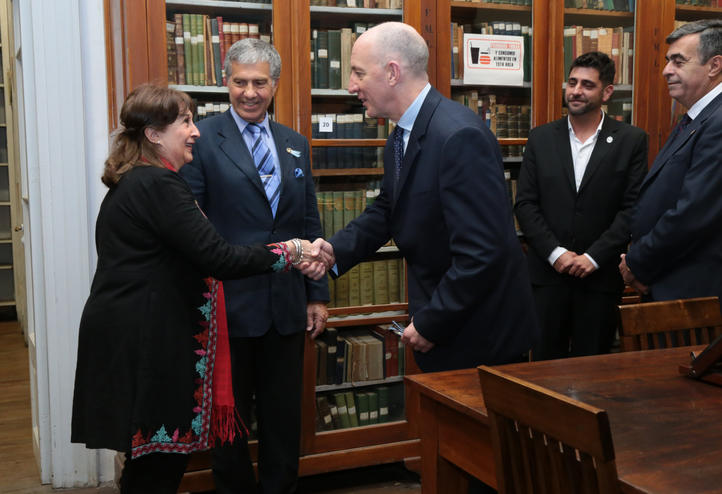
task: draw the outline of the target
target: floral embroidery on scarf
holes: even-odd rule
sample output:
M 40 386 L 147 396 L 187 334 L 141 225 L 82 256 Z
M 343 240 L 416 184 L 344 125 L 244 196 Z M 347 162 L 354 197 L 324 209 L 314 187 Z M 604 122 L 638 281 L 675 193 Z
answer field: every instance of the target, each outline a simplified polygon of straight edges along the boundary
M 132 457 L 136 458 L 146 454 L 158 452 L 190 453 L 194 451 L 208 449 L 211 411 L 211 397 L 213 368 L 215 360 L 217 330 L 214 318 L 216 303 L 214 286 L 209 286 L 209 292 L 202 294 L 207 301 L 198 308 L 202 318 L 199 322 L 200 331 L 192 336 L 200 347 L 193 350 L 198 359 L 195 365 L 195 370 L 199 377 L 196 380 L 197 387 L 194 392 L 193 398 L 196 405 L 193 409 L 194 417 L 186 430 L 175 429 L 171 437 L 167 432 L 165 424 L 153 433 L 145 432 L 139 428 L 132 438 Z

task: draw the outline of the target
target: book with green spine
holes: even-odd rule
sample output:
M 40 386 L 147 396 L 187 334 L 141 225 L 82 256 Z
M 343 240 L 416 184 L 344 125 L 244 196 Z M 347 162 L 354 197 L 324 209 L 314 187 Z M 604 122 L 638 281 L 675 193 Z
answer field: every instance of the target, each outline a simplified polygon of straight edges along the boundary
M 367 393 L 356 393 L 356 401 L 358 408 L 358 413 L 359 425 L 362 426 L 368 425 L 370 423 L 369 416 L 369 401 Z
M 348 411 L 348 407 L 346 401 L 345 393 L 341 392 L 337 393 L 334 393 L 334 398 L 338 413 L 339 420 L 341 424 L 341 428 L 346 428 L 351 427 L 351 423 Z
M 347 411 L 349 420 L 351 427 L 355 427 L 359 426 L 359 423 L 356 406 L 355 407 L 354 392 L 350 391 L 345 392 L 345 399 L 347 407 Z

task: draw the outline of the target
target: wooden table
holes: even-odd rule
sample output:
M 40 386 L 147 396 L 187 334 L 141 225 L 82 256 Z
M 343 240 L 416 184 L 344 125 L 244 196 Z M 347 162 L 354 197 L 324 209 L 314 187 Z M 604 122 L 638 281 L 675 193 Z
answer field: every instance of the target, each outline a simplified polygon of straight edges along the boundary
M 687 347 L 500 366 L 507 373 L 606 410 L 610 420 L 622 493 L 722 493 L 722 388 L 682 377 L 677 370 L 678 365 L 689 361 L 690 350 L 700 350 L 704 347 Z M 464 492 L 466 477 L 462 470 L 495 487 L 496 483 L 486 412 L 476 369 L 412 375 L 406 377 L 410 392 L 420 395 L 419 429 L 422 442 L 422 494 Z

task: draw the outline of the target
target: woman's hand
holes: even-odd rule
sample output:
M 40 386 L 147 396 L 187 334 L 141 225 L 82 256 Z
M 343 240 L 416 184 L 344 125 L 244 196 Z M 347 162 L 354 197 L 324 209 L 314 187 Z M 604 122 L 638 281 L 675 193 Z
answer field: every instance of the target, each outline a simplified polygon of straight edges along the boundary
M 323 261 L 322 257 L 318 255 L 312 256 L 312 244 L 308 240 L 302 239 L 293 239 L 285 243 L 291 257 L 292 265 L 306 276 L 314 280 L 317 280 L 324 276 L 328 267 Z

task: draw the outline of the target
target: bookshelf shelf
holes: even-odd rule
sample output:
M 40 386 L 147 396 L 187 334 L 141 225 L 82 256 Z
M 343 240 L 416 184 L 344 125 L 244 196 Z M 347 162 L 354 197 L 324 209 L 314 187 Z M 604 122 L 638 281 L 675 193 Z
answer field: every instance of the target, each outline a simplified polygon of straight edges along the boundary
M 205 86 L 183 85 L 170 85 L 168 86 L 181 91 L 189 93 L 204 93 L 227 94 L 229 89 L 225 86 Z
M 345 390 L 358 388 L 362 388 L 381 385 L 395 383 L 403 382 L 403 376 L 392 376 L 387 378 L 379 380 L 359 381 L 330 385 L 316 385 L 316 392 L 319 393 L 324 392 Z
M 310 6 L 310 14 L 325 14 L 348 15 L 356 17 L 363 16 L 393 17 L 398 18 L 403 14 L 403 11 L 399 9 L 364 8 L 345 7 Z
M 453 9 L 467 10 L 474 11 L 472 10 L 513 12 L 520 12 L 531 13 L 531 6 L 525 6 L 509 4 L 500 4 L 478 3 L 455 1 L 451 1 L 449 6 Z
M 603 10 L 575 8 L 565 8 L 564 11 L 565 16 L 575 16 L 590 17 L 594 18 L 595 22 L 600 21 L 606 18 L 611 18 L 615 19 L 624 18 L 634 18 L 634 12 L 624 11 Z
M 525 145 L 528 139 L 524 138 L 498 138 L 499 144 L 503 146 L 512 145 Z
M 675 17 L 679 20 L 688 21 L 702 19 L 718 18 L 722 16 L 722 7 L 709 7 L 686 5 L 676 5 L 675 12 Z
M 328 327 L 335 327 L 359 325 L 359 322 L 371 324 L 379 324 L 390 323 L 394 320 L 398 322 L 408 318 L 406 312 L 409 306 L 405 303 L 399 303 L 395 304 L 390 304 L 371 306 L 361 306 L 337 308 L 329 308 L 329 319 L 327 323 Z
M 166 7 L 174 9 L 186 9 L 191 13 L 204 13 L 212 9 L 213 12 L 222 13 L 236 13 L 240 10 L 251 12 L 268 12 L 272 10 L 272 5 L 250 2 L 243 2 L 223 0 L 166 0 Z
M 327 147 L 381 147 L 385 146 L 386 139 L 312 139 L 311 143 L 312 146 Z
M 468 88 L 477 88 L 481 87 L 490 88 L 504 88 L 505 90 L 510 89 L 530 89 L 532 86 L 530 82 L 525 82 L 520 86 L 512 86 L 496 85 L 492 86 L 486 85 L 485 86 L 479 85 L 470 85 L 464 84 L 463 79 L 451 79 L 450 83 L 451 87 Z
M 327 97 L 356 97 L 355 95 L 350 93 L 345 89 L 328 89 L 313 88 L 311 91 L 311 96 L 318 97 L 324 96 Z

